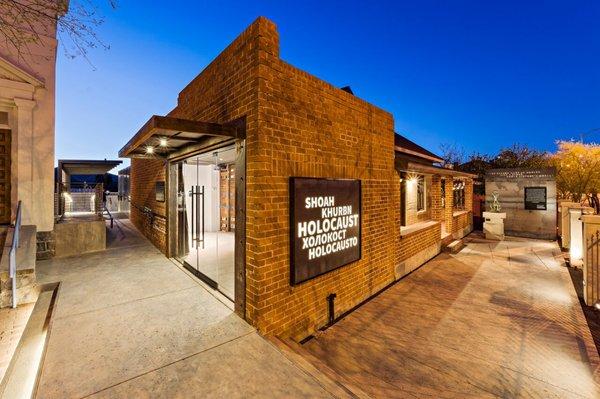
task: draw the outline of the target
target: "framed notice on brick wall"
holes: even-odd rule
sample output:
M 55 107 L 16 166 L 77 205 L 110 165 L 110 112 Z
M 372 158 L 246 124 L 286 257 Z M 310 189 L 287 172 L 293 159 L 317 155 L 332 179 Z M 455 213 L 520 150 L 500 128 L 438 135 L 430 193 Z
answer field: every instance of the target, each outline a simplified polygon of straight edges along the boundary
M 361 180 L 290 177 L 290 214 L 291 270 L 290 277 L 292 286 L 301 283 L 355 261 L 361 259 Z

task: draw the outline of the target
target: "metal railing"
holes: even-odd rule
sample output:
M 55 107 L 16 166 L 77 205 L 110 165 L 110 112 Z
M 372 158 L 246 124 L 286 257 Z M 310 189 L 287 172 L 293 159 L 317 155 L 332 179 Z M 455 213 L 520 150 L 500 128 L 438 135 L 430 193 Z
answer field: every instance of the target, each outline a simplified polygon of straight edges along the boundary
M 16 293 L 17 289 L 17 284 L 16 280 L 17 272 L 17 264 L 16 259 L 18 246 L 19 248 L 21 221 L 21 201 L 19 201 L 17 207 L 16 218 L 14 226 L 14 229 L 11 246 L 9 253 L 9 275 L 11 279 L 12 287 L 12 307 L 16 309 L 17 303 L 17 297 Z
M 110 221 L 110 227 L 112 230 L 113 226 L 114 220 L 112 215 L 107 206 L 105 202 L 104 204 L 104 213 L 105 211 L 108 216 Z

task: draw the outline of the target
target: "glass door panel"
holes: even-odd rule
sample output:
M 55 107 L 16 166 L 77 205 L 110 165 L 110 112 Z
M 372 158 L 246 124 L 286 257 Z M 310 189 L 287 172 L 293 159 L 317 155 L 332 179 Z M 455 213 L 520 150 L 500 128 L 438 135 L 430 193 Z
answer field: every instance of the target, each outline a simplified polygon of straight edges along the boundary
M 177 257 L 191 272 L 214 288 L 218 289 L 226 296 L 234 301 L 235 229 L 235 164 L 237 152 L 235 147 L 228 147 L 211 153 L 201 154 L 187 159 L 177 164 L 178 190 L 177 206 L 178 216 L 178 228 Z
M 235 189 L 235 163 L 237 156 L 236 147 L 229 147 L 214 153 L 214 162 L 220 171 L 219 176 L 219 213 L 220 225 L 217 234 L 218 273 L 217 277 L 220 291 L 233 300 L 235 289 L 235 199 L 236 194 Z

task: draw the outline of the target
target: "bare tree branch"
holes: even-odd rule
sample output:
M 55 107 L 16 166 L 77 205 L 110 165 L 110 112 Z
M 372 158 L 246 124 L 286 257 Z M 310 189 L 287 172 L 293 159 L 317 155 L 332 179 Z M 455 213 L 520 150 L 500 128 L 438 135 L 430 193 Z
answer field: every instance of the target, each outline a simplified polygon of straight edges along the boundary
M 90 0 L 0 0 L 0 43 L 4 43 L 4 48 L 15 58 L 28 62 L 34 54 L 35 49 L 42 45 L 45 38 L 52 39 L 56 35 L 66 56 L 73 58 L 82 55 L 89 63 L 88 54 L 89 49 L 100 48 L 108 49 L 110 47 L 98 37 L 96 30 L 104 21 L 94 1 Z M 114 9 L 117 5 L 116 0 L 102 0 L 108 2 L 109 6 Z

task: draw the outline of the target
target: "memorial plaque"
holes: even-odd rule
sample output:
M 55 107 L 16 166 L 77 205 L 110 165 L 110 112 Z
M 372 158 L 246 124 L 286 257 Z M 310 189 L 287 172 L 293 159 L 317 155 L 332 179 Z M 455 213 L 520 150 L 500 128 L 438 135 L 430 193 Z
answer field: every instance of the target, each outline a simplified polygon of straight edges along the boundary
M 291 267 L 290 279 L 292 286 L 301 283 L 355 261 L 361 259 L 361 180 L 290 177 L 290 217 Z
M 526 210 L 547 210 L 547 187 L 525 187 L 524 201 Z

